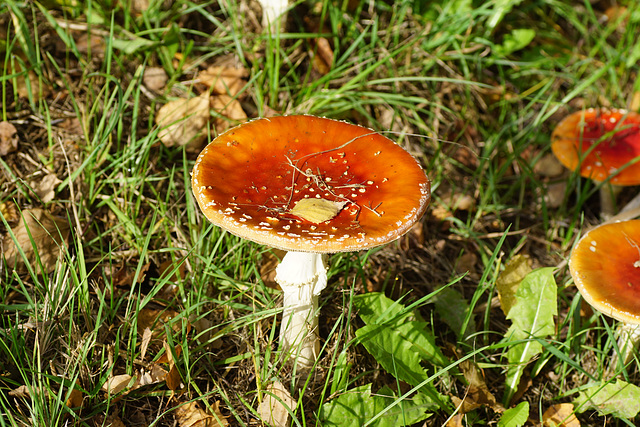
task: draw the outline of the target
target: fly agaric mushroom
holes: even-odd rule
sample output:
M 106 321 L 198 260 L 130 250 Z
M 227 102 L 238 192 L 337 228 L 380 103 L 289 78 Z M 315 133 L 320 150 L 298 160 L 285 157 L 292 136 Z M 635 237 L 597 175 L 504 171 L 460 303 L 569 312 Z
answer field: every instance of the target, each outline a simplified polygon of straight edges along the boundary
M 310 367 L 315 361 L 319 350 L 317 332 L 317 297 L 328 281 L 322 254 L 367 249 L 398 239 L 423 215 L 430 199 L 430 183 L 424 171 L 412 156 L 391 140 L 369 129 L 339 121 L 305 115 L 258 119 L 238 126 L 218 136 L 199 155 L 192 173 L 193 192 L 205 216 L 216 225 L 242 238 L 288 251 L 276 270 L 276 280 L 284 291 L 284 307 L 281 331 L 281 345 L 283 352 L 296 358 L 300 368 Z
M 631 220 L 613 223 L 606 223 L 590 230 L 581 238 L 572 251 L 569 263 L 571 275 L 583 298 L 592 306 L 601 312 L 622 322 L 619 333 L 618 346 L 621 352 L 621 360 L 626 364 L 631 358 L 633 351 L 640 339 L 640 220 Z
M 589 109 L 574 113 L 563 119 L 552 133 L 552 150 L 561 163 L 571 170 L 579 169 L 581 176 L 589 178 L 599 183 L 608 180 L 612 188 L 600 187 L 601 209 L 603 216 L 607 217 L 613 215 L 614 194 L 620 190 L 620 186 L 640 185 L 640 162 L 630 163 L 640 155 L 640 114 L 619 109 L 603 110 Z

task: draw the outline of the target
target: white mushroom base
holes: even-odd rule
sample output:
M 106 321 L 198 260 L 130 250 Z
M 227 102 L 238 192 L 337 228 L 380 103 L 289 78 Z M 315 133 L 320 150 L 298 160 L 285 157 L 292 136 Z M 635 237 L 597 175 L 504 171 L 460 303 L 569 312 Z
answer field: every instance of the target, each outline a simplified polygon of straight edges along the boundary
M 326 287 L 327 281 L 326 268 L 321 254 L 301 252 L 288 252 L 276 269 L 276 281 L 281 287 L 284 293 L 284 306 L 280 337 L 281 349 L 285 358 L 290 358 L 301 370 L 311 367 L 315 361 L 319 352 L 319 342 L 317 333 L 318 323 L 318 297 L 321 291 Z

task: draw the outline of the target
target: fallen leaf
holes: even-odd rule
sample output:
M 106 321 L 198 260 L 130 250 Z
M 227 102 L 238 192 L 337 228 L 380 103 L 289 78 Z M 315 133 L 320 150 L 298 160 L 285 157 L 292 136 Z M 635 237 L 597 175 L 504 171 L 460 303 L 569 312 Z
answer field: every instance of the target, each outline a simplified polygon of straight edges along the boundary
M 21 385 L 15 389 L 9 391 L 8 394 L 9 396 L 21 398 L 30 398 L 29 388 L 25 385 Z
M 47 203 L 53 200 L 55 196 L 55 188 L 62 182 L 55 174 L 49 173 L 43 176 L 39 176 L 34 179 L 29 181 L 29 185 L 35 193 L 40 199 L 43 203 Z
M 447 421 L 446 427 L 465 427 L 463 423 L 464 418 L 464 414 L 458 414 L 460 413 L 456 414 Z
M 207 137 L 207 129 L 210 117 L 210 102 L 208 93 L 204 93 L 200 96 L 187 99 L 181 99 L 170 101 L 159 109 L 156 116 L 156 123 L 161 127 L 158 136 L 162 143 L 167 147 L 188 145 L 191 149 L 198 150 Z
M 542 415 L 543 427 L 579 427 L 581 422 L 576 418 L 573 404 L 569 403 L 562 403 L 560 404 L 556 404 L 548 408 Z
M 153 363 L 146 368 L 141 368 L 137 377 L 136 381 L 131 388 L 132 390 L 141 387 L 154 384 L 165 381 L 167 375 L 167 371 L 157 363 Z
M 520 284 L 526 275 L 532 271 L 529 257 L 524 255 L 515 255 L 510 261 L 506 263 L 504 270 L 500 273 L 496 281 L 496 286 L 502 310 L 505 315 L 508 315 L 509 311 L 516 301 L 516 292 Z
M 146 87 L 151 90 L 155 91 L 159 91 L 165 87 L 168 77 L 164 69 L 160 67 L 149 67 L 144 70 L 143 76 L 143 82 Z
M 0 121 L 0 156 L 5 156 L 10 153 L 17 151 L 18 145 L 19 140 L 17 130 L 14 125 L 10 123 L 5 121 Z
M 156 338 L 165 333 L 164 324 L 179 315 L 178 312 L 168 309 L 161 309 L 143 308 L 138 312 L 137 319 L 137 323 L 138 331 L 143 331 L 148 328 L 152 331 L 152 337 Z M 174 323 L 173 328 L 174 331 L 179 332 L 182 327 L 178 324 Z
M 142 336 L 140 347 L 140 360 L 143 361 L 150 342 L 153 334 L 151 328 L 147 326 L 148 327 L 145 327 L 143 331 Z
M 547 154 L 541 158 L 535 163 L 533 172 L 543 177 L 557 177 L 565 173 L 565 168 L 560 162 L 555 155 L 551 154 Z
M 111 395 L 115 395 L 118 394 L 127 388 L 133 377 L 127 374 L 123 374 L 119 375 L 116 375 L 110 378 L 102 385 L 101 390 L 105 391 Z
M 239 101 L 225 94 L 223 94 L 211 97 L 211 107 L 220 117 L 215 118 L 214 123 L 216 130 L 220 133 L 239 123 L 247 120 L 248 118 Z
M 175 415 L 177 423 L 181 427 L 224 427 L 229 425 L 226 419 L 221 413 L 219 407 L 219 402 L 216 401 L 212 406 L 214 413 L 212 414 L 205 410 L 201 409 L 197 402 L 189 402 L 176 408 Z
M 330 71 L 333 64 L 334 58 L 333 51 L 329 42 L 326 38 L 320 37 L 315 40 L 315 54 L 312 60 L 312 64 L 315 70 L 319 72 L 320 74 L 325 75 Z
M 201 83 L 211 88 L 212 94 L 219 95 L 227 95 L 234 97 L 239 93 L 246 84 L 245 80 L 249 75 L 248 69 L 240 68 L 234 68 L 222 66 L 210 66 L 199 74 L 198 78 Z
M 0 204 L 0 214 L 10 226 L 14 225 L 18 222 L 19 218 L 18 212 L 16 207 L 13 202 L 4 202 Z
M 48 273 L 54 270 L 57 262 L 63 255 L 65 243 L 69 233 L 69 226 L 66 220 L 54 217 L 42 209 L 24 209 L 22 213 L 22 219 L 3 240 L 2 245 L 4 249 L 3 254 L 8 266 L 14 268 L 21 273 L 28 271 L 27 264 L 33 267 L 36 272 L 43 270 Z M 24 259 L 20 252 L 24 252 Z M 15 236 L 15 242 L 11 235 Z
M 70 408 L 77 408 L 82 407 L 83 402 L 84 398 L 82 391 L 81 391 L 77 389 L 73 389 L 70 393 L 68 399 L 67 397 L 66 406 Z
M 296 403 L 282 383 L 277 381 L 269 385 L 257 410 L 261 420 L 271 427 L 284 427 L 288 425 L 289 421 L 289 412 L 296 408 Z
M 460 363 L 460 369 L 469 385 L 463 398 L 461 399 L 452 395 L 452 402 L 458 407 L 461 414 L 465 414 L 474 410 L 482 406 L 487 406 L 496 412 L 500 412 L 504 411 L 504 407 L 496 401 L 495 396 L 490 392 L 480 371 L 475 363 L 468 360 Z
M 300 199 L 288 213 L 296 216 L 316 224 L 324 222 L 333 219 L 342 210 L 346 203 L 346 202 L 331 201 L 326 199 L 307 198 L 307 199 Z

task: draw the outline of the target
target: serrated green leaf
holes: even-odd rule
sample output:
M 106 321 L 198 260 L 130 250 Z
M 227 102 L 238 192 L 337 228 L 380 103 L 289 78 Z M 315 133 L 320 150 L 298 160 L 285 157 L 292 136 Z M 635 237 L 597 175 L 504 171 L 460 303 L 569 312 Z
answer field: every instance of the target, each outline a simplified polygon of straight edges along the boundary
M 458 340 L 463 341 L 468 337 L 476 332 L 475 327 L 476 322 L 475 317 L 471 311 L 468 303 L 461 293 L 450 287 L 438 290 L 438 294 L 433 299 L 436 312 L 439 318 L 447 324 L 456 334 Z M 465 321 L 468 317 L 468 320 L 465 326 Z
M 523 401 L 515 407 L 505 410 L 500 419 L 498 423 L 498 427 L 519 427 L 523 426 L 526 422 L 529 416 L 529 402 Z
M 508 365 L 506 376 L 506 389 L 503 401 L 507 406 L 518 385 L 527 363 L 535 356 L 541 352 L 542 346 L 535 338 L 542 339 L 555 332 L 555 326 L 554 317 L 557 313 L 557 287 L 553 274 L 553 268 L 542 268 L 531 272 L 524 278 L 516 293 L 516 302 L 506 318 L 512 321 L 512 325 L 507 332 L 505 338 L 510 342 L 526 340 L 526 342 L 516 343 L 509 347 L 507 354 Z
M 392 300 L 380 293 L 369 293 L 354 297 L 354 304 L 360 316 L 367 325 L 384 325 L 393 333 L 399 334 L 414 346 L 413 352 L 418 352 L 422 359 L 436 366 L 445 366 L 450 363 L 435 343 L 435 338 L 427 328 L 428 324 L 421 319 L 419 315 L 407 310 L 403 305 Z
M 609 383 L 604 385 L 600 384 L 592 386 L 581 392 L 573 403 L 576 407 L 576 412 L 581 413 L 590 410 L 595 410 L 601 415 L 611 415 L 618 418 L 623 418 L 630 419 L 636 417 L 640 411 L 640 388 L 637 386 L 618 379 L 615 383 Z
M 404 399 L 395 406 L 387 408 L 398 399 L 388 387 L 384 387 L 375 394 L 371 394 L 371 383 L 363 386 L 355 388 L 324 404 L 319 411 L 319 418 L 323 426 L 360 427 L 375 418 L 374 422 L 368 425 L 380 427 L 392 427 L 410 425 L 426 419 L 431 415 L 427 412 L 439 409 L 425 395 L 419 394 L 410 399 Z

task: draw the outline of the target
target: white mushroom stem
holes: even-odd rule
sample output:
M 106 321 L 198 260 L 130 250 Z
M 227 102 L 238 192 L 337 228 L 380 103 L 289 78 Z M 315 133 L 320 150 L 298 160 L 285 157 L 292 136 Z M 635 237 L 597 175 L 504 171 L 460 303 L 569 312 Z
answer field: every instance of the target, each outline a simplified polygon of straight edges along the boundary
M 615 213 L 615 209 L 616 201 L 618 194 L 622 191 L 622 186 L 612 184 L 608 183 L 600 183 L 600 187 L 599 191 L 601 210 L 601 218 L 605 221 L 611 218 Z
M 274 33 L 279 32 L 283 22 L 286 18 L 285 12 L 288 7 L 288 0 L 259 0 L 263 11 L 262 21 L 265 28 L 271 26 L 271 32 Z
M 628 364 L 632 360 L 634 352 L 640 342 L 640 324 L 634 324 L 621 322 L 618 327 L 617 336 L 617 344 L 620 354 L 615 354 L 610 365 L 610 371 L 614 373 L 620 361 L 623 366 Z
M 284 307 L 280 338 L 282 353 L 289 356 L 297 362 L 299 368 L 303 369 L 311 367 L 315 361 L 319 352 L 319 344 L 317 332 L 318 322 L 317 312 L 318 308 L 318 297 L 321 291 L 326 287 L 327 281 L 326 268 L 321 254 L 301 252 L 288 252 L 276 269 L 276 281 L 281 287 L 284 293 Z

